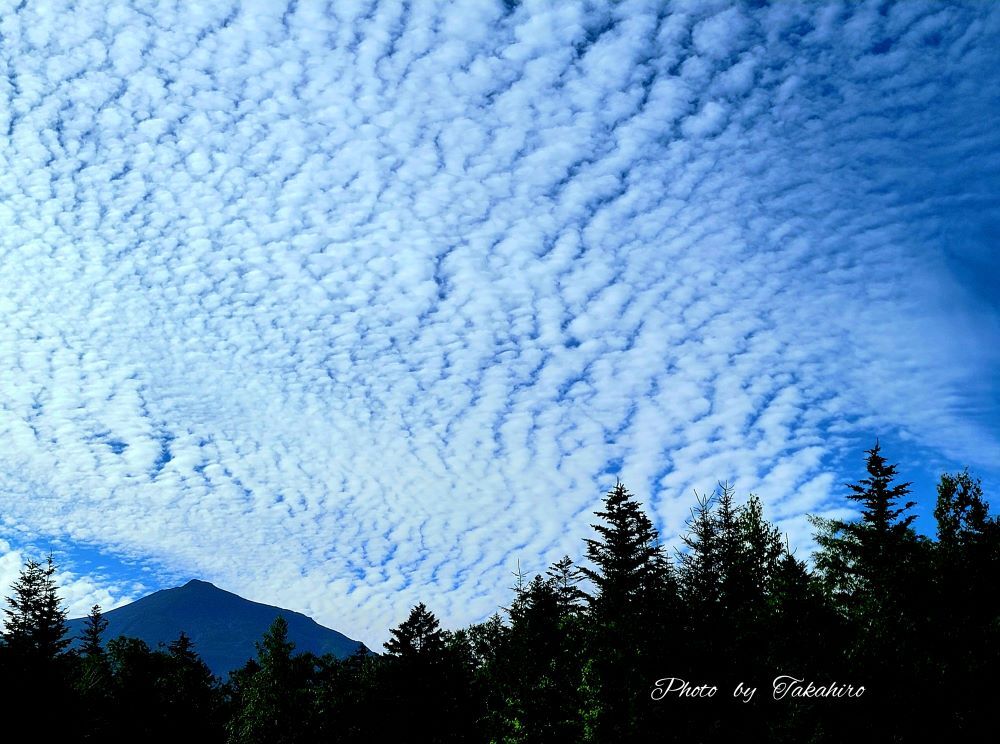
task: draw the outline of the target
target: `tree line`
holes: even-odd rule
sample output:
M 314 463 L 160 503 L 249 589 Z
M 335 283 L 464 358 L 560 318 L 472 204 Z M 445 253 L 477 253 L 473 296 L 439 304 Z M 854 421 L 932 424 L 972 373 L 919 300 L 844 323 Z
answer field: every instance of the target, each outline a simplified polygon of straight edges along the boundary
M 391 632 L 382 655 L 363 650 L 345 659 L 296 653 L 283 618 L 278 618 L 257 645 L 257 656 L 223 680 L 213 676 L 185 634 L 156 650 L 136 638 L 104 639 L 107 623 L 95 605 L 77 647 L 71 648 L 53 562 L 28 561 L 11 590 L 0 645 L 0 704 L 11 719 L 31 720 L 40 739 L 259 743 L 396 741 L 401 742 L 802 742 L 963 740 L 990 729 L 994 674 L 1000 667 L 1000 520 L 990 516 L 980 483 L 967 472 L 943 475 L 937 486 L 934 538 L 915 532 L 908 483 L 901 483 L 877 444 L 866 452 L 866 475 L 845 492 L 859 516 L 852 520 L 812 519 L 817 549 L 808 562 L 794 555 L 755 495 L 741 501 L 727 484 L 695 500 L 680 550 L 668 551 L 635 496 L 619 483 L 604 496 L 579 566 L 567 556 L 533 577 L 517 571 L 509 605 L 483 622 L 451 632 L 421 603 Z

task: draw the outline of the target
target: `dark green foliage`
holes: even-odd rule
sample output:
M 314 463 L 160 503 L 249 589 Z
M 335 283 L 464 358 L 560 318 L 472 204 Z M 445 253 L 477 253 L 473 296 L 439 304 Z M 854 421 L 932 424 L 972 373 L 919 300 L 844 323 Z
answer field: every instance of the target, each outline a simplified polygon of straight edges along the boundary
M 424 604 L 420 603 L 413 608 L 408 619 L 396 628 L 390 631 L 391 639 L 384 644 L 388 655 L 397 659 L 402 663 L 431 665 L 438 660 L 444 648 L 444 635 L 435 616 L 428 610 Z
M 888 465 L 880 453 L 880 447 L 877 443 L 867 454 L 866 466 L 869 476 L 856 484 L 848 484 L 850 499 L 861 504 L 861 519 L 853 522 L 838 520 L 816 521 L 820 531 L 816 539 L 821 548 L 816 557 L 816 564 L 847 613 L 876 613 L 884 619 L 895 611 L 893 604 L 899 597 L 901 573 L 908 570 L 918 541 L 911 525 L 915 515 L 902 516 L 915 503 L 911 501 L 897 507 L 898 501 L 909 493 L 909 483 L 893 484 L 896 474 L 896 465 Z
M 112 677 L 110 663 L 103 647 L 103 635 L 107 627 L 107 622 L 103 617 L 100 606 L 95 604 L 88 615 L 81 638 L 80 658 L 77 666 L 74 684 L 83 709 L 89 712 L 81 726 L 81 739 L 88 741 L 97 741 L 109 738 L 110 714 L 112 703 Z
M 82 642 L 80 653 L 86 658 L 105 656 L 102 642 L 104 633 L 107 629 L 108 623 L 104 617 L 99 605 L 95 604 L 87 618 L 81 638 Z
M 935 511 L 938 539 L 933 572 L 934 582 L 931 605 L 934 633 L 930 634 L 932 662 L 931 673 L 940 675 L 933 689 L 947 700 L 947 716 L 940 726 L 944 730 L 973 733 L 991 726 L 996 671 L 1000 668 L 1000 595 L 996 589 L 1000 584 L 1000 521 L 990 517 L 980 482 L 971 477 L 967 470 L 957 474 L 943 474 L 938 485 L 938 496 Z
M 313 695 L 311 690 L 315 659 L 310 655 L 293 655 L 294 644 L 287 639 L 288 625 L 284 618 L 278 616 L 258 645 L 258 657 L 253 667 L 246 670 L 240 681 L 236 710 L 227 727 L 228 741 L 240 744 L 252 744 L 265 741 L 280 744 L 311 741 L 311 730 L 313 726 L 311 703 Z
M 33 663 L 53 661 L 69 644 L 70 640 L 65 638 L 67 613 L 58 596 L 54 576 L 56 568 L 50 555 L 44 565 L 30 559 L 11 588 L 12 594 L 6 598 L 8 606 L 4 611 L 6 615 L 5 625 L 2 635 L 3 642 L 9 651 Z
M 11 588 L 11 593 L 6 599 L 4 630 L 0 636 L 0 698 L 10 711 L 16 711 L 23 720 L 47 718 L 46 734 L 56 739 L 69 737 L 70 725 L 68 717 L 64 716 L 53 719 L 48 712 L 52 710 L 71 711 L 75 701 L 72 685 L 73 658 L 64 652 L 70 641 L 65 638 L 67 614 L 58 595 L 53 559 L 50 555 L 44 564 L 29 559 Z
M 592 525 L 599 537 L 585 539 L 587 557 L 594 568 L 582 567 L 581 571 L 594 584 L 595 592 L 589 599 L 587 633 L 588 657 L 581 670 L 585 736 L 592 741 L 621 741 L 638 737 L 650 682 L 648 674 L 653 651 L 657 650 L 651 643 L 661 630 L 651 609 L 653 597 L 668 601 L 673 590 L 672 575 L 666 563 L 656 530 L 633 495 L 619 482 L 605 496 L 603 510 L 596 512 L 603 522 Z
M 386 740 L 390 737 L 411 742 L 459 742 L 468 740 L 477 715 L 473 712 L 478 704 L 472 693 L 474 662 L 473 642 L 467 632 L 452 633 L 442 630 L 435 615 L 421 603 L 413 607 L 407 619 L 389 632 L 392 638 L 384 644 L 387 652 L 380 670 L 379 680 L 381 708 L 395 711 L 391 718 L 381 717 L 372 730 L 375 739 Z
M 223 733 L 223 717 L 218 682 L 202 659 L 198 655 L 190 638 L 182 631 L 177 639 L 168 645 L 164 674 L 158 682 L 164 696 L 167 725 L 165 729 L 172 739 L 184 739 L 198 741 L 221 740 Z
M 277 618 L 257 645 L 257 656 L 220 686 L 185 633 L 155 650 L 139 639 L 120 637 L 104 643 L 107 622 L 96 605 L 83 625 L 79 652 L 67 652 L 64 612 L 54 582 L 54 564 L 29 561 L 11 591 L 0 647 L 0 697 L 16 712 L 41 721 L 52 709 L 69 713 L 47 725 L 46 737 L 90 741 L 369 742 L 797 742 L 971 740 L 992 725 L 994 675 L 1000 664 L 1000 524 L 991 516 L 980 483 L 966 472 L 941 476 L 935 511 L 937 538 L 932 541 L 913 532 L 908 483 L 900 484 L 877 444 L 867 452 L 865 477 L 846 491 L 860 511 L 856 520 L 814 520 L 818 550 L 811 565 L 791 553 L 755 495 L 740 503 L 729 484 L 697 499 L 674 562 L 669 558 L 641 504 L 619 483 L 605 495 L 593 536 L 585 541 L 587 564 L 579 568 L 566 556 L 529 581 L 519 568 L 510 608 L 466 629 L 448 632 L 422 602 L 391 632 L 382 657 L 362 649 L 345 659 L 296 652 L 283 618 Z M 860 700 L 771 701 L 770 681 L 781 673 L 813 681 L 864 684 L 867 694 Z M 655 680 L 671 676 L 719 685 L 717 699 L 651 699 Z M 732 700 L 732 691 L 739 680 L 760 687 L 752 705 Z

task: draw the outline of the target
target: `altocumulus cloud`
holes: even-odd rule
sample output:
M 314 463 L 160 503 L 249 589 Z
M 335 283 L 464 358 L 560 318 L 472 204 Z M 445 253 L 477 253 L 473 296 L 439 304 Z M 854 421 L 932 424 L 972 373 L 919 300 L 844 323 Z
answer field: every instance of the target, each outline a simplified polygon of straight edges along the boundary
M 988 248 L 997 228 L 1000 6 L 967 3 L 463 2 L 124 3 L 4 2 L 0 17 L 0 519 L 4 573 L 19 563 L 25 537 L 145 562 L 151 573 L 68 577 L 76 607 L 117 601 L 181 575 L 198 575 L 255 598 L 291 606 L 376 646 L 414 601 L 424 600 L 452 625 L 482 618 L 506 600 L 515 559 L 532 572 L 566 552 L 576 556 L 601 492 L 619 476 L 642 497 L 667 535 L 681 529 L 692 495 L 725 478 L 758 494 L 799 545 L 809 540 L 803 515 L 841 509 L 838 457 L 874 432 L 892 432 L 935 456 L 987 467 L 997 448 L 995 261 Z

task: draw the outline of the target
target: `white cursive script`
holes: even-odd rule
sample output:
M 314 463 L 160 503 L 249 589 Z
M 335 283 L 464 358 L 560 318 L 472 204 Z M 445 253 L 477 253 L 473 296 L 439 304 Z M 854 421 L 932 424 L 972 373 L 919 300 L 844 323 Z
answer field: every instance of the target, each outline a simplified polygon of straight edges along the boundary
M 780 675 L 773 680 L 773 699 L 782 700 L 786 698 L 860 698 L 865 692 L 864 686 L 855 687 L 849 684 L 839 684 L 834 682 L 824 685 L 820 685 L 787 675 Z
M 651 698 L 655 701 L 661 700 L 670 693 L 680 698 L 685 697 L 692 698 L 696 697 L 705 698 L 711 698 L 717 693 L 717 686 L 705 684 L 693 686 L 685 680 L 675 677 L 657 679 L 654 688 L 651 692 Z

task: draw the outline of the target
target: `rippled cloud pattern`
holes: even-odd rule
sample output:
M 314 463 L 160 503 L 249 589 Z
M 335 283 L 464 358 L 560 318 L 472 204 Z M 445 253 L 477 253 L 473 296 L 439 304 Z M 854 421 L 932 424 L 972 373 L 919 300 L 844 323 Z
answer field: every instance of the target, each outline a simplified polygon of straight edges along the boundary
M 459 2 L 46 2 L 0 3 L 0 565 L 9 576 L 32 543 L 91 551 L 117 561 L 92 581 L 66 576 L 77 610 L 96 600 L 111 605 L 180 576 L 199 576 L 256 599 L 299 609 L 375 647 L 420 599 L 452 626 L 482 618 L 506 601 L 515 562 L 532 573 L 566 553 L 576 556 L 603 491 L 619 476 L 643 500 L 667 537 L 681 529 L 693 494 L 726 479 L 757 494 L 797 545 L 810 539 L 805 513 L 841 513 L 844 451 L 887 432 L 932 457 L 991 468 L 1000 442 L 996 235 L 1000 164 L 1000 6 L 989 3 Z

